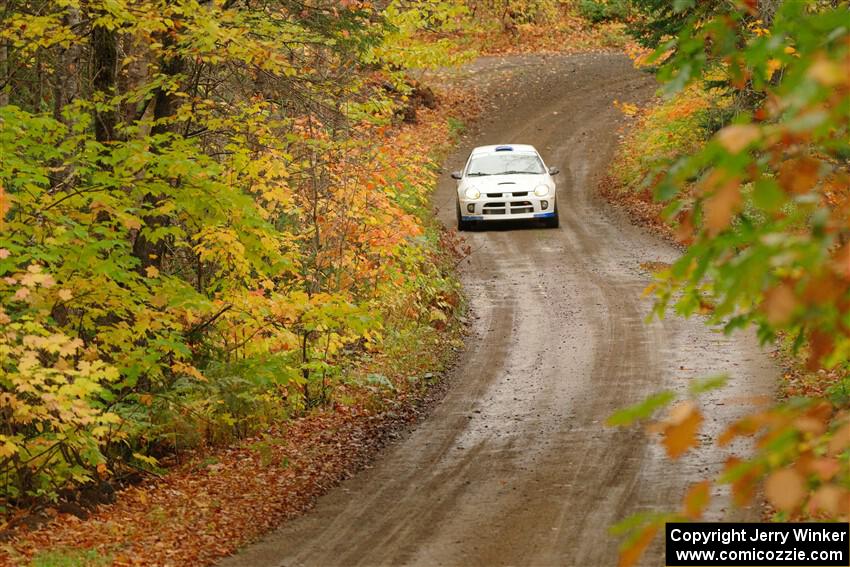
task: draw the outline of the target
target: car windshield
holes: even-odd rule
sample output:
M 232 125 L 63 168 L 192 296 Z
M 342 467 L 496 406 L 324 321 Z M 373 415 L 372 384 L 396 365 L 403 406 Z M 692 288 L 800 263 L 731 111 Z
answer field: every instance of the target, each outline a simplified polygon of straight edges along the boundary
M 468 176 L 500 175 L 513 174 L 541 174 L 545 173 L 542 161 L 536 154 L 530 153 L 500 152 L 472 157 L 467 172 Z

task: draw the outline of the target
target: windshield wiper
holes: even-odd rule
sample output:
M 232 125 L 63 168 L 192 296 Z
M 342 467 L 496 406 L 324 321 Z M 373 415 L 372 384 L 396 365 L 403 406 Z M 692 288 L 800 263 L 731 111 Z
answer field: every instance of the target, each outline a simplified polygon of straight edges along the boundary
M 501 173 L 502 175 L 517 174 L 537 174 L 536 172 L 530 171 L 518 171 L 512 170 L 510 171 L 506 171 Z
M 491 175 L 491 174 L 480 172 L 470 172 L 472 173 L 468 173 L 467 176 L 475 176 L 473 177 L 482 176 L 486 176 Z

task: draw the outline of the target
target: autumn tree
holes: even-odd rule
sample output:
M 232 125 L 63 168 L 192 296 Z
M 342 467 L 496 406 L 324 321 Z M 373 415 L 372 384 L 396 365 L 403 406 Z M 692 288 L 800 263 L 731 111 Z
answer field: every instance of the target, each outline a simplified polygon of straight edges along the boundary
M 386 320 L 403 327 L 396 310 L 412 308 L 415 320 L 457 290 L 436 255 L 436 236 L 424 236 L 427 192 L 434 175 L 426 149 L 389 142 L 397 106 L 403 103 L 408 65 L 443 64 L 455 56 L 449 46 L 406 58 L 404 48 L 425 25 L 454 25 L 466 8 L 440 2 L 392 3 L 382 12 L 361 1 L 139 0 L 9 0 L 0 14 L 0 307 L 0 509 L 55 497 L 58 490 L 107 477 L 122 466 L 155 467 L 157 458 L 183 446 L 244 435 L 267 422 L 331 401 L 333 387 L 353 355 L 380 347 Z M 412 284 L 426 273 L 434 284 L 424 292 Z
M 718 8 L 718 13 L 707 19 L 687 14 L 688 2 L 675 4 L 685 21 L 678 35 L 663 42 L 655 57 L 664 61 L 660 75 L 671 91 L 720 77 L 733 89 L 753 91 L 752 107 L 740 106 L 729 122 L 695 153 L 667 164 L 651 175 L 657 200 L 667 203 L 666 213 L 686 250 L 680 259 L 659 275 L 657 313 L 670 309 L 684 316 L 708 312 L 710 321 L 730 332 L 753 325 L 764 342 L 786 337 L 811 370 L 831 369 L 841 377 L 833 386 L 753 414 L 731 425 L 715 442 L 724 445 L 739 437 L 755 438 L 755 452 L 747 460 L 731 459 L 715 482 L 730 485 L 735 503 L 748 503 L 761 485 L 780 519 L 827 518 L 846 520 L 850 512 L 850 421 L 847 370 L 850 335 L 847 327 L 850 285 L 847 231 L 848 159 L 850 155 L 850 15 L 844 2 L 740 2 Z M 631 564 L 663 522 L 677 518 L 699 519 L 708 502 L 709 482 L 698 485 L 686 495 L 682 511 L 623 524 L 630 533 L 622 558 L 623 564 Z M 672 458 L 695 445 L 701 413 L 694 400 L 678 403 L 656 427 L 667 440 L 677 440 L 676 450 L 667 449 Z M 613 422 L 624 423 L 647 416 L 676 399 L 666 392 L 614 417 Z M 719 387 L 722 379 L 706 384 Z

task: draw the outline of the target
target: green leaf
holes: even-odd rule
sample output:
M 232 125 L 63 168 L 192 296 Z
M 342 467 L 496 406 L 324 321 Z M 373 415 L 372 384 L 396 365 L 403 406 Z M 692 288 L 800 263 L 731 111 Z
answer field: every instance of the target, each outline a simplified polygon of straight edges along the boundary
M 729 377 L 727 374 L 723 374 L 701 379 L 693 379 L 689 384 L 689 391 L 691 395 L 695 396 L 724 387 L 728 383 Z
M 654 412 L 670 404 L 677 396 L 671 391 L 662 391 L 651 396 L 645 400 L 635 405 L 618 410 L 607 419 L 606 424 L 610 426 L 625 426 L 630 425 L 636 421 L 649 418 Z

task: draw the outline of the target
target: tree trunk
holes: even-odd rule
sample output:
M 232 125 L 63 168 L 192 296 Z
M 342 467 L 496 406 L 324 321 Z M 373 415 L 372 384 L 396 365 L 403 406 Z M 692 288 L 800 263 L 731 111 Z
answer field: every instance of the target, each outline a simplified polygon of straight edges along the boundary
M 63 121 L 62 112 L 65 106 L 72 101 L 80 94 L 78 80 L 81 49 L 79 42 L 74 42 L 59 53 L 59 66 L 54 86 L 54 117 L 58 120 Z M 70 7 L 63 19 L 65 26 L 73 29 L 80 23 L 80 11 Z
M 103 102 L 109 101 L 115 93 L 115 86 L 117 62 L 117 40 L 115 32 L 97 25 L 92 31 L 91 41 L 93 54 L 92 85 L 95 92 Z M 100 142 L 115 140 L 116 112 L 111 106 L 95 111 L 95 137 Z
M 0 106 L 9 105 L 9 86 L 6 84 L 8 80 L 8 47 L 6 43 L 0 43 Z
M 139 269 L 143 271 L 150 267 L 160 268 L 165 250 L 165 242 L 161 240 L 154 242 L 148 239 L 143 232 L 139 232 L 133 244 L 133 254 L 139 261 Z M 178 102 L 177 97 L 172 93 L 160 87 L 154 97 L 154 103 L 153 116 L 155 124 L 151 131 L 151 135 L 163 134 L 169 130 L 169 125 L 161 122 L 176 113 Z M 186 65 L 184 58 L 175 57 L 161 62 L 161 69 L 164 74 L 174 78 L 184 71 Z M 167 217 L 156 215 L 146 215 L 144 219 L 145 229 L 149 231 L 166 225 L 168 221 Z M 148 194 L 143 197 L 143 204 L 151 209 L 158 206 L 160 198 L 152 194 Z

